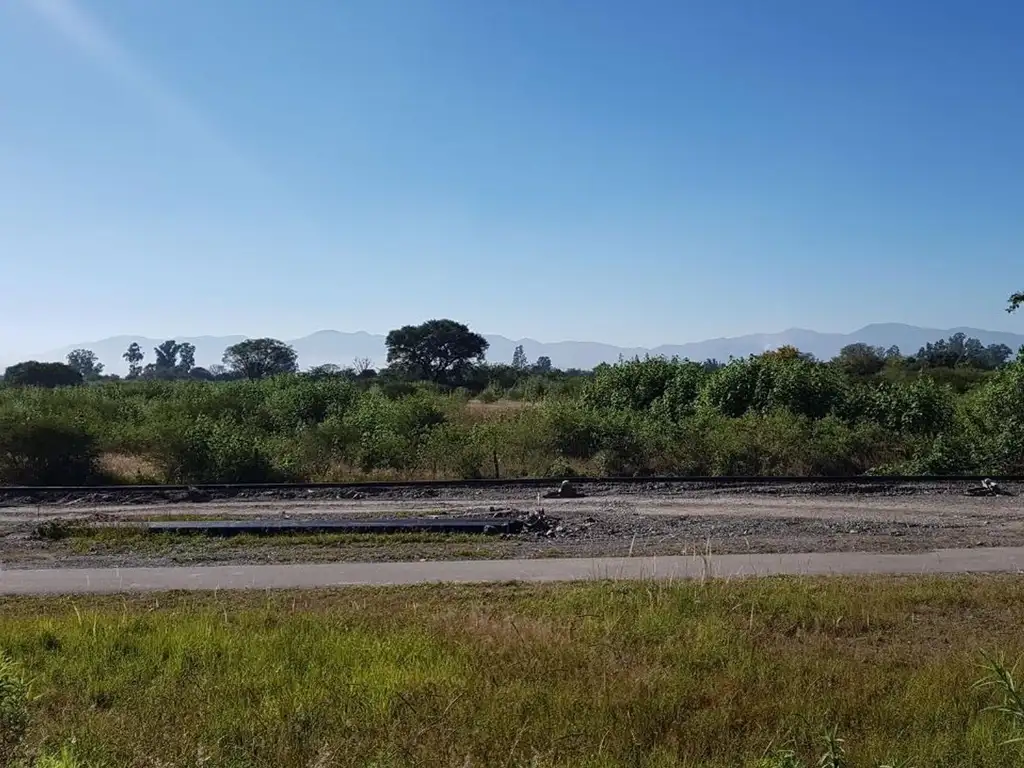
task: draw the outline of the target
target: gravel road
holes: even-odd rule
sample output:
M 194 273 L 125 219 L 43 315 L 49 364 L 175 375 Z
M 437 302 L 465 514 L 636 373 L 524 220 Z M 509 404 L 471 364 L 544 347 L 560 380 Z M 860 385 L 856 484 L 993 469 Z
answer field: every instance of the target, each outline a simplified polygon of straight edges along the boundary
M 0 594 L 116 593 L 179 590 L 290 589 L 374 585 L 402 585 L 432 583 L 485 583 L 519 581 L 575 581 L 601 579 L 678 579 L 748 577 L 774 575 L 929 574 L 1021 572 L 1024 567 L 1024 548 L 992 548 L 988 549 L 950 550 L 904 555 L 856 553 L 831 553 L 724 555 L 707 557 L 538 559 L 471 562 L 379 563 L 225 566 L 194 568 L 61 569 L 0 571 Z
M 944 549 L 1024 546 L 1024 498 L 1019 496 L 969 497 L 963 485 L 875 485 L 871 486 L 812 482 L 793 486 L 700 487 L 647 483 L 637 486 L 585 486 L 585 498 L 557 499 L 538 497 L 537 488 L 509 486 L 497 489 L 393 489 L 371 494 L 343 491 L 261 493 L 240 498 L 188 501 L 181 497 L 100 495 L 39 499 L 0 497 L 0 564 L 7 568 L 88 567 L 137 567 L 185 565 L 414 560 L 472 560 L 665 556 L 707 554 L 834 552 L 915 553 Z M 157 517 L 338 519 L 359 517 L 436 516 L 522 517 L 542 511 L 546 522 L 542 529 L 515 535 L 448 539 L 433 537 L 297 537 L 232 540 L 185 537 L 155 541 L 81 536 L 49 541 L 35 535 L 40 522 L 59 520 L 90 526 L 121 524 Z

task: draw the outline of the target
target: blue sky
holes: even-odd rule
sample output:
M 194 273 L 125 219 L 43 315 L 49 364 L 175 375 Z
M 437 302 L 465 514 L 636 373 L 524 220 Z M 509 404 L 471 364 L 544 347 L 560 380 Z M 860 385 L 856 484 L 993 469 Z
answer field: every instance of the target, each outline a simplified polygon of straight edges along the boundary
M 378 332 L 437 316 L 453 317 L 485 332 L 552 341 L 568 338 L 648 345 L 799 327 L 843 332 L 876 321 L 1021 330 L 1024 320 L 1001 312 L 1010 291 L 1024 288 L 1024 45 L 1024 6 L 1017 2 L 838 0 L 516 0 L 172 0 L 7 0 L 0 4 L 0 254 L 6 321 L 0 327 L 4 357 L 122 333 L 161 337 L 236 333 L 290 338 L 325 328 Z

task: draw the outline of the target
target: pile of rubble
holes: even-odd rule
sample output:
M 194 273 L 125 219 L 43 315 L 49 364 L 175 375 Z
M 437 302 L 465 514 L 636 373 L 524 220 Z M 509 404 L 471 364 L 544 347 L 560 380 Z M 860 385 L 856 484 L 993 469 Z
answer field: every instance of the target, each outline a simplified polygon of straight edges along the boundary
M 544 494 L 544 498 L 581 498 L 585 495 L 568 480 L 563 480 L 557 490 L 548 491 Z
M 1014 494 L 1007 490 L 1002 488 L 998 483 L 988 478 L 982 480 L 981 485 L 968 488 L 965 493 L 970 496 L 1013 496 Z

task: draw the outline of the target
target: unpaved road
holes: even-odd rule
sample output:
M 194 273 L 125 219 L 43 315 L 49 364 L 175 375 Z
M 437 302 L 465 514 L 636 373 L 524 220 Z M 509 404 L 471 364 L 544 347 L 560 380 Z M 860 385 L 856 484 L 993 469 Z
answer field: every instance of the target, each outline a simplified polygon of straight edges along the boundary
M 253 498 L 192 503 L 156 498 L 136 498 L 133 503 L 112 503 L 104 498 L 57 499 L 36 505 L 12 498 L 0 510 L 0 566 L 10 569 L 109 567 L 154 567 L 182 565 L 468 560 L 724 554 L 827 552 L 920 553 L 940 549 L 1024 547 L 1024 496 L 974 498 L 964 495 L 964 486 L 884 486 L 856 489 L 834 484 L 811 482 L 793 487 L 699 488 L 660 486 L 586 488 L 586 499 L 539 499 L 535 488 L 455 489 L 443 496 L 412 489 L 349 498 L 338 494 L 262 494 Z M 467 538 L 299 537 L 234 540 L 185 537 L 159 540 L 94 538 L 42 539 L 35 534 L 41 521 L 62 520 L 88 525 L 131 522 L 160 516 L 222 518 L 283 517 L 326 519 L 383 516 L 521 516 L 541 509 L 550 521 L 547 530 L 516 535 Z
M 497 561 L 220 566 L 194 568 L 69 569 L 20 570 L 0 572 L 0 594 L 66 594 L 144 592 L 151 591 L 326 588 L 361 585 L 403 585 L 433 583 L 469 583 L 571 581 L 606 579 L 678 579 L 748 577 L 778 575 L 938 574 L 1024 572 L 1024 547 L 940 551 L 905 555 L 854 553 L 831 553 L 728 555 L 699 557 L 501 560 Z

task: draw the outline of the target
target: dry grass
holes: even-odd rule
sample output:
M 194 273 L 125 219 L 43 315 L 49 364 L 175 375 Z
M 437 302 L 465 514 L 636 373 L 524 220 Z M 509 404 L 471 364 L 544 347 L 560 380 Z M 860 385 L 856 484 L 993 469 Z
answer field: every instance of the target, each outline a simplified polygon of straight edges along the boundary
M 99 459 L 99 468 L 103 474 L 114 479 L 118 482 L 128 484 L 142 484 L 163 482 L 163 476 L 159 468 L 155 463 L 143 456 L 123 453 L 109 452 L 101 455 Z
M 980 650 L 1001 650 L 1013 656 L 1024 650 L 1024 582 L 1010 577 L 942 579 L 787 579 L 678 585 L 593 583 L 567 586 L 433 587 L 266 594 L 246 593 L 0 601 L 0 648 L 25 664 L 36 692 L 27 743 L 52 747 L 74 740 L 77 757 L 94 766 L 312 766 L 752 766 L 773 746 L 787 745 L 806 756 L 820 752 L 821 733 L 834 724 L 846 739 L 851 767 L 909 758 L 915 766 L 1004 767 L 1022 763 L 1020 746 L 1000 744 L 1016 733 L 995 714 L 982 712 L 993 693 L 970 685 L 982 676 Z
M 330 465 L 310 475 L 310 482 L 388 482 L 436 479 L 426 470 L 418 468 L 404 470 L 390 469 L 377 469 L 365 471 L 347 462 L 339 460 L 330 463 Z
M 476 399 L 472 399 L 467 402 L 467 408 L 472 412 L 483 414 L 498 414 L 519 412 L 528 409 L 537 407 L 540 403 L 523 400 L 499 400 L 492 402 L 486 402 Z

